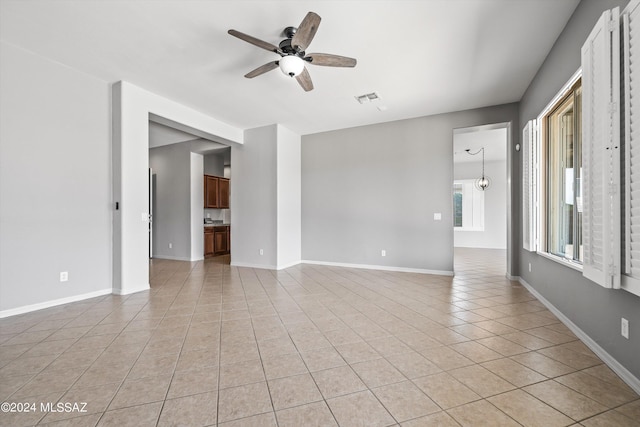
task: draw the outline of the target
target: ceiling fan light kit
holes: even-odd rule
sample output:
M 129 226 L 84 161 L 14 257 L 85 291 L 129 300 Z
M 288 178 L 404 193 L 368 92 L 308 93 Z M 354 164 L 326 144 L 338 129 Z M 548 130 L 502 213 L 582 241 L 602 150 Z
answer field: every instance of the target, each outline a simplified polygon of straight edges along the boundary
M 279 61 L 279 66 L 282 72 L 286 75 L 290 77 L 294 77 L 302 73 L 304 66 L 304 61 L 300 57 L 292 55 L 282 57 Z
M 305 62 L 314 65 L 336 67 L 356 67 L 356 59 L 337 55 L 320 53 L 305 54 L 305 51 L 315 35 L 321 20 L 320 16 L 313 12 L 308 12 L 299 27 L 285 27 L 284 34 L 287 38 L 281 41 L 278 46 L 232 29 L 228 31 L 229 34 L 263 49 L 276 53 L 281 56 L 280 60 L 265 64 L 246 74 L 245 78 L 252 78 L 279 67 L 284 74 L 290 77 L 294 77 L 305 91 L 309 91 L 313 89 L 311 78 L 305 66 Z

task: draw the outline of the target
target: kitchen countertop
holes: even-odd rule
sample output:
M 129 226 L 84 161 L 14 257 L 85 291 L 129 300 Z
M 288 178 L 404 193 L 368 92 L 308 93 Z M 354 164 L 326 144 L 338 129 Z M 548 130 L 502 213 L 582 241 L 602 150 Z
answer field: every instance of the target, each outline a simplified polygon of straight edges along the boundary
M 223 226 L 229 226 L 232 224 L 228 223 L 212 223 L 208 224 L 204 224 L 204 227 L 208 227 Z

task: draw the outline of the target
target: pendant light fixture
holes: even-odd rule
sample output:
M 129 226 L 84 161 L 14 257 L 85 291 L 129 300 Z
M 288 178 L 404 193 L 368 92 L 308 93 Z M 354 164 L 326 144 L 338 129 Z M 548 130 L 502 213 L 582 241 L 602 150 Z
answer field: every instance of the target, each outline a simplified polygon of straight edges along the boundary
M 472 155 L 476 155 L 482 152 L 482 173 L 481 177 L 475 180 L 474 185 L 478 190 L 485 191 L 490 185 L 491 181 L 489 177 L 485 175 L 484 166 L 485 161 L 484 156 L 484 146 L 481 149 L 474 153 L 473 154 L 469 148 L 465 150 L 468 154 Z

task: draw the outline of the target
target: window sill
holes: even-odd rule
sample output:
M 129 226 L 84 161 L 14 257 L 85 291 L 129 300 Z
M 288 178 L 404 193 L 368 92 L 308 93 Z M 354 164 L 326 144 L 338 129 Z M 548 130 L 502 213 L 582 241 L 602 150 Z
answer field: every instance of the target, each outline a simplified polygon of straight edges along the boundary
M 636 295 L 640 297 L 640 280 L 632 278 L 628 276 L 623 274 L 621 277 L 621 289 Z
M 543 257 L 556 262 L 562 265 L 564 265 L 575 270 L 582 272 L 583 270 L 582 264 L 563 258 L 559 256 L 544 252 L 537 252 L 537 254 Z

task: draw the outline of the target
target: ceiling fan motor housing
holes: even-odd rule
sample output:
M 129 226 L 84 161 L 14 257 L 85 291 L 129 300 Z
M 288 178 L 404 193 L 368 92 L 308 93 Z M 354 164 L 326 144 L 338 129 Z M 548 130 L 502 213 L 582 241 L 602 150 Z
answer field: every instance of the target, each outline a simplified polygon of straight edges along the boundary
M 287 54 L 294 54 L 301 57 L 304 57 L 305 52 L 296 50 L 291 44 L 292 40 L 291 38 L 287 38 L 287 39 L 282 40 L 279 45 L 280 50 L 284 53 Z

